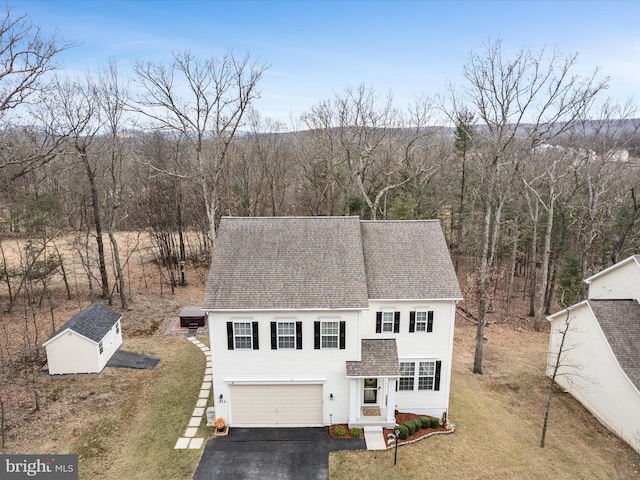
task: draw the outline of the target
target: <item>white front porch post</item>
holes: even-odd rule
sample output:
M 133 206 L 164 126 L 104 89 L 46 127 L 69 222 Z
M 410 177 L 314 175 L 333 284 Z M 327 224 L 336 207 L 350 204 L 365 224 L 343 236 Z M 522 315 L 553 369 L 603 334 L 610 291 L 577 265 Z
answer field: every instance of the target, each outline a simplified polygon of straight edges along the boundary
M 392 422 L 395 424 L 396 390 L 396 386 L 397 378 L 387 378 L 387 417 L 386 421 L 390 423 Z
M 357 379 L 351 378 L 349 381 L 350 392 L 349 397 L 349 424 L 355 423 L 359 415 L 358 383 Z

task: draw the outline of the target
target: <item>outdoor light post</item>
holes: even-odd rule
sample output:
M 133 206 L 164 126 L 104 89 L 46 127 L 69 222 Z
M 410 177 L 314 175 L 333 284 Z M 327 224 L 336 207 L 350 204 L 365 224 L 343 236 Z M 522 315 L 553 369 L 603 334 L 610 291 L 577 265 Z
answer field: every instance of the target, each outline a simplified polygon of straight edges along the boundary
M 394 466 L 396 466 L 397 462 L 397 458 L 398 440 L 400 431 L 398 429 L 394 429 L 394 434 L 388 434 L 388 443 L 389 443 L 395 440 L 395 445 L 394 462 Z

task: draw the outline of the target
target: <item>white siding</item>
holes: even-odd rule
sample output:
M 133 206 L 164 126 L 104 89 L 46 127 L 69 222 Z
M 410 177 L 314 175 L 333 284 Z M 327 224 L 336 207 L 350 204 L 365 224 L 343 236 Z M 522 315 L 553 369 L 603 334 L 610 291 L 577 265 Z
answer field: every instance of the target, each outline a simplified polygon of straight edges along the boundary
M 559 371 L 562 375 L 556 378 L 556 382 L 579 401 L 601 422 L 613 432 L 640 451 L 640 445 L 637 437 L 640 431 L 640 394 L 621 369 L 590 307 L 585 303 L 570 312 L 570 325 L 564 348 L 565 353 L 561 359 L 562 366 Z M 552 329 L 547 370 L 549 376 L 552 372 L 552 367 L 558 351 L 561 336 L 558 332 L 564 328 L 566 316 L 563 312 L 552 319 Z
M 224 418 L 232 427 L 234 423 L 228 403 L 233 400 L 229 387 L 235 384 L 259 383 L 266 384 L 283 384 L 291 382 L 323 385 L 323 401 L 322 424 L 327 425 L 334 423 L 347 423 L 349 414 L 349 382 L 346 376 L 346 361 L 359 360 L 360 342 L 359 328 L 360 312 L 356 311 L 327 312 L 319 311 L 306 311 L 304 312 L 248 312 L 242 313 L 210 312 L 208 321 L 212 351 L 214 391 L 216 402 L 216 415 Z M 314 322 L 326 318 L 346 322 L 346 349 L 314 349 Z M 236 319 L 243 319 L 259 323 L 259 350 L 239 349 L 229 350 L 227 346 L 227 322 Z M 271 322 L 284 319 L 302 322 L 302 350 L 291 349 L 271 350 Z M 218 400 L 222 393 L 223 401 Z M 333 400 L 328 399 L 333 393 Z
M 597 276 L 590 281 L 588 299 L 640 299 L 640 268 L 633 258 L 624 263 L 620 264 Z
M 99 353 L 99 345 L 71 330 L 63 332 L 46 345 L 47 358 L 49 374 L 60 374 L 97 373 L 102 371 L 108 361 L 123 343 L 120 321 L 118 321 L 118 333 L 115 324 L 102 339 L 103 353 Z
M 103 353 L 99 357 L 99 371 L 101 371 L 106 365 L 108 361 L 122 344 L 123 343 L 122 336 L 122 332 L 120 327 L 118 333 L 116 333 L 116 325 L 112 326 L 112 327 L 102 339 L 103 349 Z M 116 323 L 119 325 L 119 321 Z
M 101 370 L 98 355 L 98 345 L 72 331 L 69 330 L 64 332 L 52 341 L 46 345 L 47 358 L 49 371 L 51 375 L 58 374 L 96 373 Z
M 450 380 L 451 374 L 451 354 L 454 323 L 455 302 L 449 301 L 370 301 L 370 310 L 363 312 L 362 331 L 362 339 L 396 338 L 399 361 L 438 360 L 442 362 L 441 366 L 440 391 L 398 391 L 395 396 L 397 409 L 401 411 L 438 416 L 448 409 Z M 376 313 L 383 310 L 392 310 L 400 312 L 400 324 L 399 333 L 376 333 Z M 433 332 L 417 332 L 409 333 L 410 311 L 429 310 L 434 312 Z

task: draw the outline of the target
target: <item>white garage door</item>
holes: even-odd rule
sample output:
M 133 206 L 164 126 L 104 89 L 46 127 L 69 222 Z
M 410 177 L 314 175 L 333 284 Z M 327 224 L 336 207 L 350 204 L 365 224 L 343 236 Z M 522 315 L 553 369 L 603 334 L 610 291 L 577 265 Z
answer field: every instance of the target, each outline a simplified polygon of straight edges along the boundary
M 253 425 L 322 425 L 322 385 L 294 384 L 286 385 L 230 385 L 231 421 L 232 426 Z

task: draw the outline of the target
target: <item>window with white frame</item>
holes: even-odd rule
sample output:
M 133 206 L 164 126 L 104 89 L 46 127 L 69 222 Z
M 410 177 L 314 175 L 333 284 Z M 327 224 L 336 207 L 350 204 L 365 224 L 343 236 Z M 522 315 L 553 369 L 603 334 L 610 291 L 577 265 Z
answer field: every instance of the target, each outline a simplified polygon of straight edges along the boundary
M 382 314 L 382 332 L 394 332 L 394 312 L 392 311 L 383 311 Z
M 415 331 L 418 332 L 425 332 L 427 328 L 427 311 L 416 311 L 415 318 Z
M 426 362 L 419 362 L 418 381 L 418 390 L 433 390 L 435 377 L 436 363 L 433 361 Z
M 104 350 L 103 346 L 103 342 L 101 340 L 98 345 L 99 347 L 99 354 L 102 354 Z
M 398 391 L 431 390 L 436 391 L 440 391 L 440 381 L 441 361 L 423 360 L 417 360 L 413 361 L 400 361 L 399 368 L 400 377 L 398 383 Z
M 252 349 L 252 323 L 248 321 L 246 322 L 233 322 L 233 329 L 234 347 L 237 349 Z
M 277 327 L 278 349 L 291 349 L 295 348 L 295 337 L 296 331 L 295 326 L 295 322 L 291 321 L 277 321 Z
M 321 321 L 321 348 L 339 348 L 339 321 Z
M 120 333 L 120 327 L 119 322 L 120 321 L 116 322 L 115 326 L 116 334 Z
M 415 362 L 400 362 L 400 369 L 399 390 L 404 391 L 413 390 L 414 386 Z

